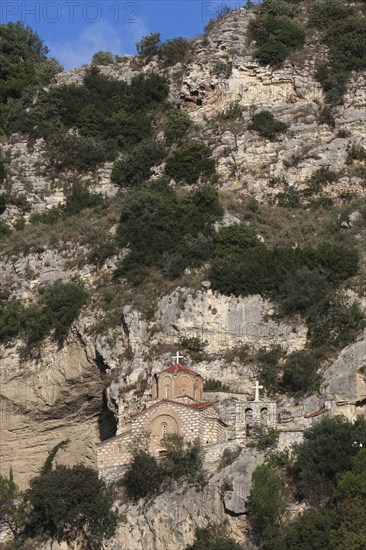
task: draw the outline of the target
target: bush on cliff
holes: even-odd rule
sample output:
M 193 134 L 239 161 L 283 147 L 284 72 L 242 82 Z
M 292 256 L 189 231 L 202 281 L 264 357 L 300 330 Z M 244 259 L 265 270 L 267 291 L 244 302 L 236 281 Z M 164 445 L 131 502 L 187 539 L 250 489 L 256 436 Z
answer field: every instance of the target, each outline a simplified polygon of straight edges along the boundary
M 257 132 L 262 136 L 273 141 L 279 133 L 280 134 L 286 132 L 288 126 L 284 123 L 275 119 L 272 113 L 268 111 L 261 111 L 252 117 L 251 121 L 250 128 L 251 129 Z
M 120 246 L 129 248 L 129 254 L 122 263 L 118 274 L 134 279 L 134 274 L 137 270 L 140 275 L 145 267 L 155 266 L 160 268 L 169 276 L 174 277 L 180 274 L 189 265 L 198 265 L 207 258 L 205 254 L 210 250 L 210 238 L 212 234 L 212 223 L 222 216 L 222 208 L 219 202 L 217 193 L 212 187 L 204 186 L 179 198 L 176 191 L 170 187 L 165 178 L 129 191 L 126 196 L 120 220 L 117 236 Z
M 275 16 L 268 14 L 258 15 L 258 16 L 250 22 L 249 31 L 252 39 L 256 41 L 257 45 L 255 55 L 261 64 L 266 65 L 276 65 L 281 63 L 294 51 L 304 46 L 305 38 L 304 31 L 297 25 L 285 18 Z
M 40 299 L 40 303 L 35 303 L 25 306 L 14 300 L 9 301 L 0 307 L 0 341 L 5 343 L 17 337 L 23 338 L 26 343 L 26 351 L 39 346 L 44 338 L 52 332 L 55 339 L 61 344 L 64 340 L 72 323 L 78 316 L 82 306 L 87 302 L 88 294 L 82 283 L 77 281 L 65 282 L 58 280 L 46 289 Z
M 144 449 L 138 448 L 133 451 L 132 461 L 128 470 L 124 476 L 119 482 L 125 489 L 127 497 L 133 501 L 137 501 L 142 498 L 149 498 L 161 493 L 175 481 L 186 481 L 191 484 L 202 484 L 204 480 L 203 461 L 203 451 L 198 439 L 191 443 L 185 443 L 183 437 L 179 435 L 167 435 L 164 440 L 164 444 L 166 451 L 166 456 L 159 462 Z
M 71 542 L 78 541 L 82 550 L 100 550 L 103 546 L 103 540 L 109 538 L 114 534 L 117 523 L 117 514 L 112 511 L 113 499 L 113 493 L 98 476 L 97 470 L 80 465 L 70 468 L 60 465 L 53 470 L 31 480 L 30 487 L 25 494 L 26 508 L 28 512 L 25 524 L 24 535 L 32 537 L 39 535 L 46 535 L 53 540 Z
M 165 171 L 166 175 L 179 183 L 194 184 L 200 177 L 211 178 L 215 173 L 215 164 L 214 160 L 210 158 L 210 151 L 208 147 L 198 142 L 191 142 L 176 151 L 172 156 L 167 159 Z
M 196 539 L 193 544 L 188 546 L 185 550 L 243 550 L 243 547 L 233 539 L 227 536 L 224 529 L 220 526 L 210 526 L 204 529 L 197 529 L 195 533 Z

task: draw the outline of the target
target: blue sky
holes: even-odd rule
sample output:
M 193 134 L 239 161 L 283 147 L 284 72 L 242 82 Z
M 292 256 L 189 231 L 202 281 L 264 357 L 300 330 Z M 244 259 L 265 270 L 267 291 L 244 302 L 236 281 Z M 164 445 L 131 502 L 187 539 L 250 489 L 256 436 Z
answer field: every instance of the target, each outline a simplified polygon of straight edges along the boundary
M 159 31 L 163 40 L 179 36 L 190 38 L 200 34 L 210 18 L 216 15 L 219 9 L 225 6 L 232 8 L 245 5 L 245 0 L 204 1 L 200 0 L 94 0 L 1 0 L 0 9 L 0 19 L 2 23 L 21 20 L 35 29 L 50 49 L 50 55 L 56 57 L 66 69 L 79 66 L 90 61 L 92 54 L 99 50 L 107 50 L 120 55 L 135 53 L 135 44 L 142 36 Z

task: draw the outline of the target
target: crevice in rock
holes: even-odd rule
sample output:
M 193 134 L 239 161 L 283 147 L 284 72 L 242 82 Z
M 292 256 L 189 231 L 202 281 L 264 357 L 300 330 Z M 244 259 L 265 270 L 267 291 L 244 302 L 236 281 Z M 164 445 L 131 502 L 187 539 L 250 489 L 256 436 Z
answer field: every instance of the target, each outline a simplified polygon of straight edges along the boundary
M 109 366 L 105 361 L 102 355 L 96 349 L 96 353 L 95 360 L 97 365 L 101 373 L 101 374 L 105 374 L 109 368 Z
M 98 417 L 98 424 L 100 440 L 104 440 L 115 436 L 117 431 L 117 422 L 115 417 L 108 407 L 106 391 L 104 389 L 102 399 L 102 409 Z
M 362 400 L 356 401 L 355 406 L 358 407 L 362 407 L 366 406 L 366 398 Z
M 122 328 L 127 338 L 129 339 L 129 330 L 128 325 L 125 319 L 124 315 L 123 314 L 121 320 Z

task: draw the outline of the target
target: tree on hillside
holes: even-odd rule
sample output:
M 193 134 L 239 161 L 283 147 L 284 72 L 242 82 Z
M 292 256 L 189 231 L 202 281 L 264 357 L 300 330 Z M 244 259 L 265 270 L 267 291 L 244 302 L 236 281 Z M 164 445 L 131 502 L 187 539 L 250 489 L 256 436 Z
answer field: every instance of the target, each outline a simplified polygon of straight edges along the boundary
M 300 495 L 313 505 L 321 504 L 329 500 L 335 494 L 338 480 L 341 475 L 352 467 L 358 448 L 354 446 L 354 441 L 359 442 L 366 446 L 366 421 L 360 418 L 354 423 L 340 416 L 332 418 L 326 418 L 305 432 L 304 437 L 304 442 L 296 448 L 293 474 L 299 490 Z
M 99 550 L 102 546 L 102 541 L 111 537 L 115 532 L 117 520 L 117 514 L 112 511 L 113 497 L 112 491 L 106 487 L 105 483 L 98 478 L 98 474 L 95 470 L 82 465 L 78 465 L 71 468 L 64 466 L 58 466 L 54 469 L 31 480 L 29 489 L 25 494 L 25 501 L 28 514 L 25 524 L 24 535 L 32 537 L 39 535 L 46 535 L 56 541 L 78 541 L 81 548 L 87 550 Z
M 25 26 L 21 21 L 15 23 L 11 22 L 0 25 L 0 103 L 4 104 L 11 98 L 20 98 L 25 89 L 40 84 L 44 84 L 43 79 L 50 78 L 62 68 L 54 59 L 50 60 L 47 59 L 48 49 L 38 35 L 29 26 Z M 46 68 L 52 69 L 50 74 Z

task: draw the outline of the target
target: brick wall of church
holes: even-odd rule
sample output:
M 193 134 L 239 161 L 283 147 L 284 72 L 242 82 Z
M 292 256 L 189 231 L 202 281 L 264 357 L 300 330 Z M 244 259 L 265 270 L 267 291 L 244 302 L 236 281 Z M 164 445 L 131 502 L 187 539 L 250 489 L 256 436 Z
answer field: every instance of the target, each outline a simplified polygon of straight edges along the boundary
M 117 436 L 103 442 L 99 443 L 97 454 L 98 470 L 109 468 L 129 463 L 131 459 L 131 455 L 129 451 L 129 447 L 133 442 L 133 438 L 130 431 Z
M 149 433 L 150 428 L 156 418 L 159 427 L 161 422 L 168 423 L 170 417 L 176 420 L 177 427 L 177 432 L 184 437 L 185 441 L 192 441 L 198 437 L 203 445 L 211 445 L 225 441 L 225 428 L 217 419 L 213 417 L 214 411 L 207 409 L 202 411 L 189 407 L 183 407 L 177 404 L 171 402 L 167 404 L 162 403 L 160 406 L 149 409 L 133 419 L 131 429 L 127 432 L 99 444 L 98 447 L 98 469 L 100 470 L 119 466 L 130 462 L 131 458 L 130 450 L 139 436 L 145 432 Z M 158 456 L 159 449 L 163 448 L 162 443 L 163 435 L 160 431 L 156 433 L 152 430 L 150 442 L 150 452 Z M 168 429 L 168 433 L 175 433 Z

